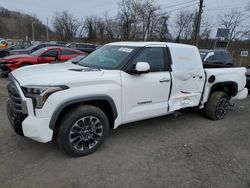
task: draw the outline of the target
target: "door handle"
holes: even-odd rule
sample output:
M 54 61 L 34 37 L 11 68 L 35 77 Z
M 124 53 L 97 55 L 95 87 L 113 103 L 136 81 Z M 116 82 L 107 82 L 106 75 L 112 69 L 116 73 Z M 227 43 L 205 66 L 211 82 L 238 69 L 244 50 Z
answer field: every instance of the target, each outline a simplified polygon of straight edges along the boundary
M 200 79 L 204 78 L 202 77 L 204 76 L 193 76 L 194 79 L 197 77 Z
M 166 82 L 170 82 L 170 79 L 166 78 L 163 78 L 158 81 L 161 83 Z

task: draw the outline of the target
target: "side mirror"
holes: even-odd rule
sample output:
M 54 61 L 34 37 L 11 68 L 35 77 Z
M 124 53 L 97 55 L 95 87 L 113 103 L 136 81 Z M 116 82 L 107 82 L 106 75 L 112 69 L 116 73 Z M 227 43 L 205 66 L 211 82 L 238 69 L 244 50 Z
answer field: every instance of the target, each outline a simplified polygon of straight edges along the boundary
M 150 65 L 146 62 L 137 62 L 135 66 L 135 71 L 140 74 L 143 73 L 148 73 L 150 69 Z

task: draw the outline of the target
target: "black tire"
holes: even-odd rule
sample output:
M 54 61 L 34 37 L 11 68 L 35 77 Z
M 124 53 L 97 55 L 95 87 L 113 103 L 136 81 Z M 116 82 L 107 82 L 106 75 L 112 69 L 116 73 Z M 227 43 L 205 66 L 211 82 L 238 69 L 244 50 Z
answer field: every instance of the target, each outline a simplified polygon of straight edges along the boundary
M 8 75 L 10 71 L 4 71 L 4 72 L 0 70 L 0 78 L 8 78 Z
M 8 76 L 8 74 L 0 72 L 0 78 L 7 78 Z
M 61 149 L 67 154 L 71 156 L 76 157 L 82 156 L 90 154 L 94 152 L 101 146 L 108 134 L 109 130 L 109 121 L 105 113 L 98 108 L 94 106 L 90 105 L 83 105 L 71 110 L 64 116 L 60 122 L 56 137 L 58 143 Z
M 229 105 L 229 97 L 225 92 L 217 91 L 213 93 L 212 94 L 209 98 L 205 108 L 205 111 L 206 117 L 212 120 L 220 120 L 224 118 L 227 112 L 227 109 Z

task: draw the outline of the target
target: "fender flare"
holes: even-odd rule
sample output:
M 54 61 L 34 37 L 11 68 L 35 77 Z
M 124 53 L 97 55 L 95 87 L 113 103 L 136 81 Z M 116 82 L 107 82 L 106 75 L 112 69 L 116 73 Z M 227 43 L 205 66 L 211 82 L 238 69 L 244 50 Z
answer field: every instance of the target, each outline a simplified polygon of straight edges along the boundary
M 67 101 L 62 104 L 59 105 L 55 110 L 52 116 L 49 124 L 49 128 L 52 130 L 54 130 L 57 121 L 59 116 L 63 110 L 64 109 L 68 106 L 71 105 L 83 102 L 95 101 L 102 100 L 107 101 L 110 105 L 111 106 L 114 118 L 115 119 L 116 119 L 118 115 L 117 111 L 116 106 L 112 98 L 108 96 L 104 95 L 96 95 L 94 96 L 90 96 L 82 97 L 71 99 Z
M 232 96 L 236 96 L 238 91 L 238 84 L 236 82 L 232 81 L 228 81 L 224 82 L 219 82 L 212 85 L 209 91 L 209 95 L 208 95 L 209 97 L 212 93 L 214 89 L 215 88 L 219 86 L 224 86 L 233 85 L 235 87 L 235 91 L 232 95 Z

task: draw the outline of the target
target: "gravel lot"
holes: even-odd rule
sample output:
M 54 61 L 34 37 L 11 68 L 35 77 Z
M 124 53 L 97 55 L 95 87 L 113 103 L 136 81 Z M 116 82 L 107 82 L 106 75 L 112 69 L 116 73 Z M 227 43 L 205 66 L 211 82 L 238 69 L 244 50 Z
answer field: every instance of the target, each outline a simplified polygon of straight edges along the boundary
M 103 147 L 93 154 L 85 157 L 77 158 L 71 158 L 62 153 L 54 142 L 46 144 L 41 144 L 20 136 L 16 135 L 10 126 L 6 116 L 6 92 L 4 87 L 6 80 L 0 79 L 0 177 L 1 187 L 23 187 L 27 188 L 32 187 L 70 187 L 74 188 L 81 187 L 137 187 L 146 187 L 150 188 L 155 187 L 188 187 L 192 188 L 197 187 L 222 187 L 233 188 L 250 187 L 250 97 L 243 101 L 237 102 L 236 106 L 230 111 L 225 119 L 221 121 L 211 121 L 204 118 L 200 112 L 194 109 L 185 110 L 180 112 L 177 117 L 173 115 L 157 118 L 125 125 L 111 132 Z

